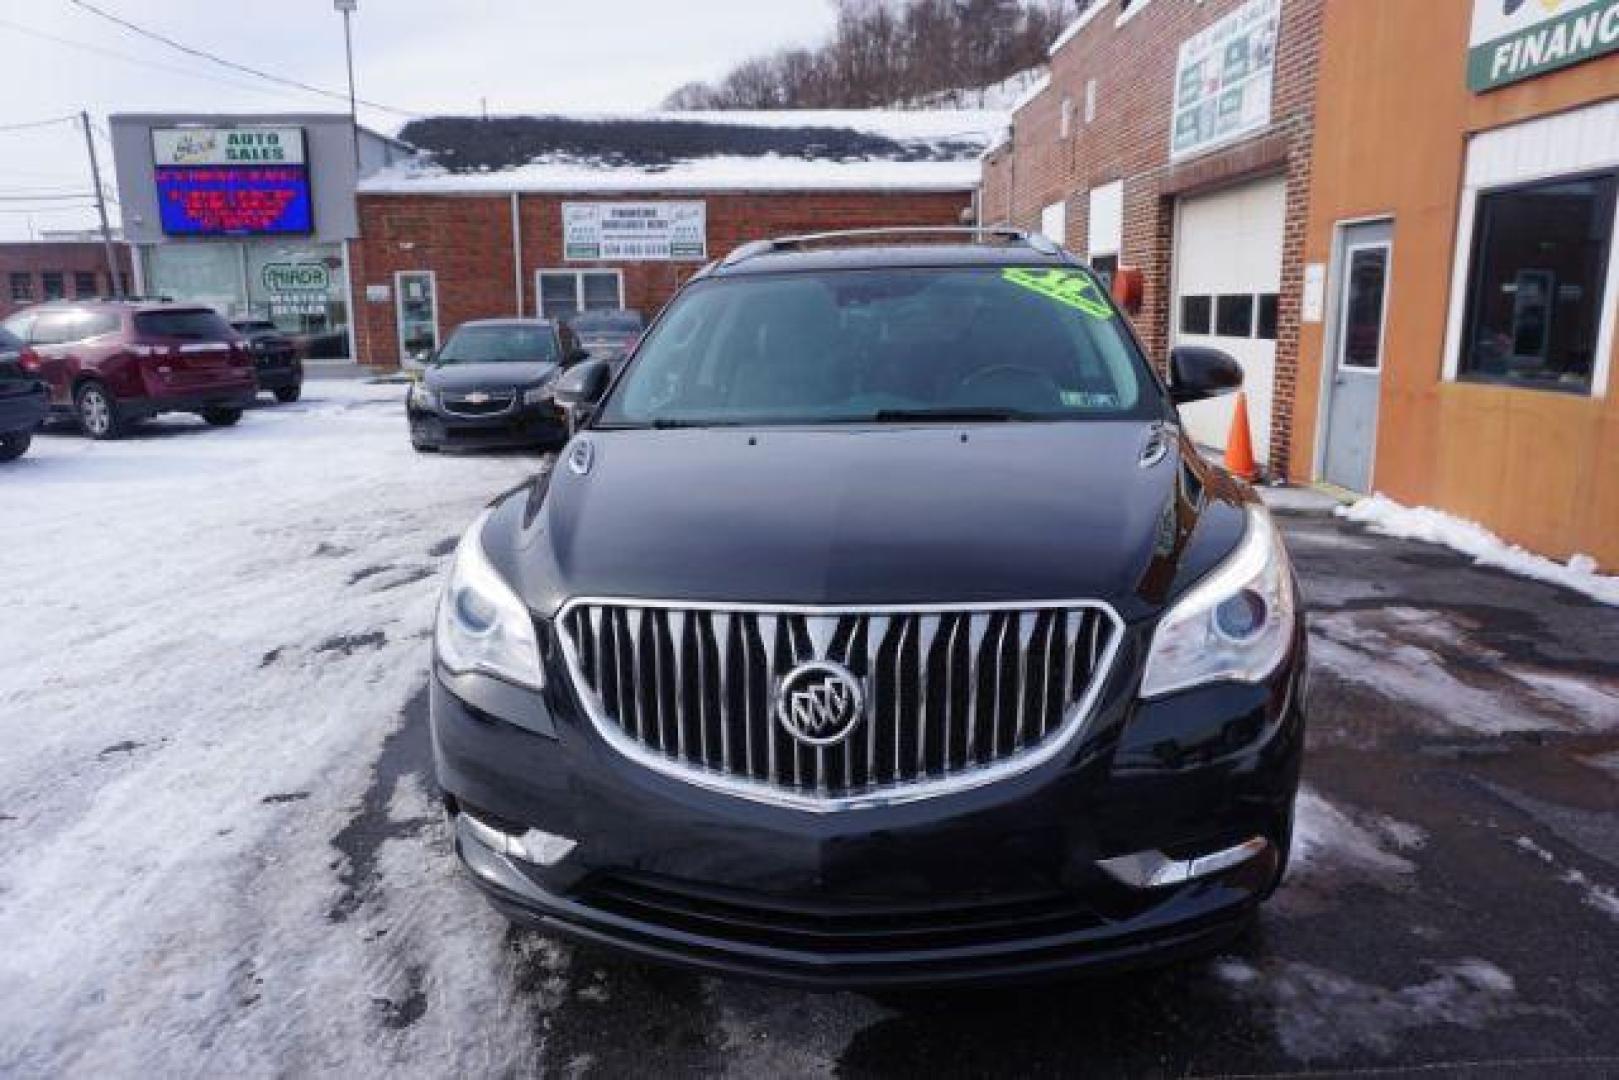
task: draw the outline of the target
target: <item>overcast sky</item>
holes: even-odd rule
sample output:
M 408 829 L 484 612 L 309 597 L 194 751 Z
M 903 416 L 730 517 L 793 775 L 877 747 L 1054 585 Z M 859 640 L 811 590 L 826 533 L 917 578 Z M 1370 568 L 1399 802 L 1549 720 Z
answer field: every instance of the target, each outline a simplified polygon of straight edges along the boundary
M 691 80 L 717 78 L 738 60 L 785 45 L 819 41 L 832 27 L 830 0 L 360 0 L 354 24 L 358 95 L 411 112 L 476 114 L 485 98 L 492 113 L 552 110 L 631 110 L 654 107 L 671 89 Z M 4 89 L 0 91 L 0 127 L 88 110 L 99 123 L 115 111 L 344 110 L 343 103 L 261 82 L 150 41 L 63 0 L 0 0 L 0 53 L 5 59 Z M 96 6 L 198 49 L 310 84 L 342 91 L 345 86 L 341 21 L 329 0 L 91 0 Z M 37 201 L 41 195 L 88 192 L 85 148 L 76 127 L 61 125 L 0 133 L 0 240 L 27 239 L 31 230 L 91 226 L 95 212 L 70 203 Z M 405 118 L 361 106 L 362 122 L 392 132 Z M 110 162 L 103 160 L 104 175 L 111 184 Z

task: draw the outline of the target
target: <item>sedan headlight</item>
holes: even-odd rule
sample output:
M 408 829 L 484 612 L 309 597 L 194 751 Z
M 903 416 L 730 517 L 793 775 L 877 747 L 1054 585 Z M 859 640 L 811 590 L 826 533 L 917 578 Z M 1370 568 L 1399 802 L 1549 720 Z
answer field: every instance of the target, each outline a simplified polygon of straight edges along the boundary
M 480 538 L 492 511 L 486 510 L 475 520 L 458 545 L 448 579 L 440 599 L 435 630 L 436 653 L 446 670 L 458 675 L 480 673 L 538 691 L 545 686 L 535 628 L 529 610 L 488 560 Z
M 1290 565 L 1281 538 L 1268 512 L 1261 507 L 1249 507 L 1245 537 L 1229 557 L 1191 590 L 1165 615 L 1155 631 L 1141 691 L 1142 698 L 1159 697 L 1194 686 L 1219 681 L 1258 683 L 1273 673 L 1285 657 L 1294 632 L 1296 602 Z
M 424 381 L 419 380 L 412 383 L 409 394 L 410 403 L 421 408 L 431 408 L 433 404 L 433 393 Z
M 552 386 L 549 382 L 538 386 L 530 388 L 522 392 L 522 402 L 526 405 L 536 405 L 544 403 L 552 399 Z

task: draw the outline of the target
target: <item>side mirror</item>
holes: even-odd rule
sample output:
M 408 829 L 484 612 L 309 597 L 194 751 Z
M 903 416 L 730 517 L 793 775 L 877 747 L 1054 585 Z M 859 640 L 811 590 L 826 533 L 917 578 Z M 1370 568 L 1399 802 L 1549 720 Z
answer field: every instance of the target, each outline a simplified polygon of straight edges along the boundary
M 560 375 L 553 392 L 553 399 L 560 407 L 571 412 L 596 405 L 605 393 L 612 378 L 612 366 L 604 361 L 588 361 L 569 368 Z
M 1242 388 L 1243 372 L 1239 363 L 1227 353 L 1218 349 L 1201 346 L 1182 346 L 1171 350 L 1169 386 L 1171 397 L 1175 404 L 1185 404 L 1228 394 Z

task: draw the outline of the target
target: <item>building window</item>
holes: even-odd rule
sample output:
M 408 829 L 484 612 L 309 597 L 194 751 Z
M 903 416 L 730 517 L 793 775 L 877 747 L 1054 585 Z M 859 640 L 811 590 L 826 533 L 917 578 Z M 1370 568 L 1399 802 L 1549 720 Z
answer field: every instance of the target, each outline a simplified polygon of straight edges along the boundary
M 97 282 L 97 276 L 94 272 L 86 271 L 75 271 L 74 276 L 74 294 L 76 298 L 96 298 L 99 293 Z
M 1225 337 L 1241 337 L 1245 338 L 1253 336 L 1255 299 L 1251 293 L 1238 295 L 1224 295 L 1217 298 L 1216 305 L 1216 334 Z
M 1087 125 L 1095 122 L 1097 107 L 1097 82 L 1096 78 L 1090 78 L 1085 85 L 1084 121 Z
M 22 303 L 31 302 L 34 296 L 33 275 L 29 272 L 11 272 L 9 276 L 10 295 L 11 301 Z
M 1608 174 L 1554 180 L 1480 194 L 1477 205 L 1464 342 L 1459 372 L 1462 379 L 1584 393 L 1590 391 L 1596 359 L 1614 224 L 1619 174 Z
M 403 271 L 395 273 L 396 314 L 401 358 L 424 363 L 439 347 L 439 335 L 436 290 L 436 277 L 433 271 Z
M 1071 137 L 1073 132 L 1073 122 L 1075 109 L 1073 100 L 1065 95 L 1061 103 L 1060 126 L 1060 138 L 1065 140 Z
M 1180 329 L 1182 334 L 1197 335 L 1210 335 L 1212 328 L 1213 299 L 1209 295 L 1185 295 L 1181 299 Z
M 65 276 L 63 272 L 57 271 L 47 271 L 42 273 L 43 297 L 46 301 L 60 300 L 65 298 Z
M 1279 294 L 1271 293 L 1258 296 L 1258 320 L 1256 337 L 1266 340 L 1275 340 L 1278 335 L 1279 313 Z
M 1094 256 L 1089 260 L 1092 269 L 1102 281 L 1105 287 L 1110 291 L 1119 267 L 1119 256 L 1115 253 Z
M 623 308 L 622 273 L 616 270 L 540 270 L 536 276 L 536 294 L 538 298 L 540 317 L 548 319 L 562 318 L 584 310 L 610 310 Z

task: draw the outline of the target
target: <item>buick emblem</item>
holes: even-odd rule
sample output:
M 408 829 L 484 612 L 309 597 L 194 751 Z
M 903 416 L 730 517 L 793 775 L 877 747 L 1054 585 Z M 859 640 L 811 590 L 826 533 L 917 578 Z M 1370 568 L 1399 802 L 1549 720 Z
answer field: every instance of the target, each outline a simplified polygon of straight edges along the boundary
M 827 661 L 813 661 L 794 668 L 783 678 L 777 692 L 775 707 L 778 721 L 798 742 L 818 747 L 835 745 L 845 740 L 859 724 L 864 712 L 864 700 L 859 681 L 850 671 L 838 663 Z

